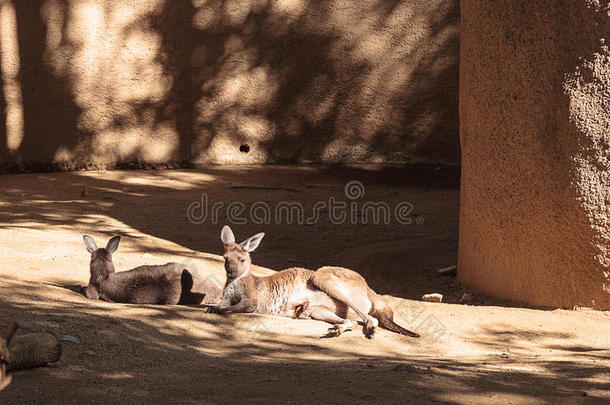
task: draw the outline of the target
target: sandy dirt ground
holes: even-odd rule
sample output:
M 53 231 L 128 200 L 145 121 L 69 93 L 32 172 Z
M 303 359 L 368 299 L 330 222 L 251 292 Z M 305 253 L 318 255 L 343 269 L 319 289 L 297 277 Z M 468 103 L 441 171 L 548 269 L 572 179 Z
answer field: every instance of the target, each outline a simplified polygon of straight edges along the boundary
M 241 167 L 190 171 L 130 171 L 0 175 L 0 327 L 18 319 L 22 327 L 18 333 L 45 332 L 76 337 L 80 343 L 62 342 L 63 359 L 50 367 L 14 372 L 12 384 L 0 393 L 0 404 L 165 403 L 185 404 L 246 403 L 556 403 L 603 403 L 610 400 L 610 313 L 584 309 L 540 311 L 475 295 L 469 306 L 456 303 L 466 290 L 451 277 L 440 277 L 435 270 L 456 262 L 460 169 L 448 167 L 411 167 L 398 169 L 366 167 L 336 169 L 332 168 Z M 124 238 L 113 260 L 118 271 L 141 265 L 179 261 L 205 269 L 221 284 L 224 280 L 219 233 L 223 224 L 244 217 L 247 223 L 231 225 L 240 240 L 263 230 L 267 235 L 252 258 L 260 275 L 296 265 L 314 269 L 323 265 L 341 265 L 361 272 L 378 293 L 386 294 L 401 324 L 422 334 L 418 340 L 380 330 L 371 341 L 363 337 L 360 327 L 335 339 L 321 339 L 328 327 L 325 323 L 246 314 L 215 316 L 195 307 L 114 304 L 86 299 L 73 289 L 88 282 L 89 255 L 85 250 L 81 235 L 90 234 L 101 244 L 117 233 Z M 253 220 L 249 215 L 252 205 L 269 206 L 273 212 L 280 203 L 301 202 L 306 217 L 311 217 L 317 202 L 328 202 L 331 197 L 347 204 L 346 212 L 354 219 L 338 220 L 328 206 L 318 209 L 318 219 L 303 224 Z M 386 224 L 365 223 L 364 202 L 383 202 L 391 208 L 408 207 Z M 419 300 L 423 293 L 443 293 L 446 303 L 426 303 Z M 229 212 L 230 203 L 244 203 L 242 215 Z M 347 183 L 357 188 L 355 194 L 346 194 Z

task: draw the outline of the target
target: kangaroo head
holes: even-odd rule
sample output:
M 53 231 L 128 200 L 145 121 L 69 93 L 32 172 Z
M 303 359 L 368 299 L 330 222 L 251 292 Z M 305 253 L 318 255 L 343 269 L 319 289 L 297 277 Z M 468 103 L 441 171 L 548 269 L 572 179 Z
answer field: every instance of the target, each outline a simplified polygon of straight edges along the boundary
M 3 338 L 0 337 L 0 390 L 7 386 L 11 381 L 11 377 L 6 375 L 8 366 L 10 362 L 10 354 L 8 349 L 8 345 L 10 341 L 18 326 L 14 321 L 8 328 L 5 337 Z
M 110 274 L 115 272 L 115 271 L 112 261 L 112 255 L 118 248 L 120 240 L 120 236 L 116 236 L 110 239 L 106 247 L 104 248 L 98 248 L 93 238 L 85 234 L 83 237 L 87 251 L 91 253 L 90 272 L 90 284 L 96 285 L 107 278 Z
M 250 252 L 254 251 L 257 248 L 265 234 L 263 233 L 259 233 L 251 237 L 240 243 L 235 243 L 235 237 L 229 226 L 224 226 L 221 233 L 221 239 L 224 246 L 224 250 L 225 270 L 226 270 L 228 279 L 235 279 L 250 272 L 251 262 Z

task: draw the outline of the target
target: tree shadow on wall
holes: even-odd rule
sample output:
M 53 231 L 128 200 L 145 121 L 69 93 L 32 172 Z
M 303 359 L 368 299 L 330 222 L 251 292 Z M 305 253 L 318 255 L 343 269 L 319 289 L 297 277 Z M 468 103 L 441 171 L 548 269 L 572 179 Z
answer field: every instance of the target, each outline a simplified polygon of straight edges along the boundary
M 17 42 L 19 50 L 20 66 L 19 78 L 21 86 L 24 129 L 23 139 L 17 152 L 20 163 L 27 164 L 29 170 L 40 171 L 53 170 L 57 153 L 63 148 L 69 150 L 75 148 L 79 143 L 79 138 L 91 136 L 77 127 L 82 111 L 76 104 L 71 76 L 61 75 L 53 71 L 46 56 L 47 48 L 47 30 L 42 18 L 42 1 L 13 1 L 16 16 L 17 34 Z M 61 30 L 63 35 L 71 15 L 65 14 Z M 62 9 L 67 10 L 68 2 L 60 1 Z M 78 44 L 71 44 L 75 48 Z
M 96 95 L 91 102 L 111 106 L 105 109 L 83 104 L 83 98 L 92 99 L 81 86 L 76 69 L 57 69 L 58 59 L 67 66 L 83 64 L 85 42 L 75 39 L 73 24 L 84 16 L 75 13 L 73 3 L 58 1 L 53 3 L 61 25 L 54 34 L 62 36 L 58 46 L 49 40 L 48 7 L 41 1 L 15 2 L 21 65 L 25 134 L 19 153 L 27 162 L 52 163 L 62 151 L 69 151 L 74 160 L 91 161 L 93 156 L 107 156 L 118 163 L 145 161 L 148 144 L 164 137 L 162 129 L 170 125 L 179 136 L 171 160 L 187 165 L 211 162 L 218 153 L 236 153 L 242 143 L 251 145 L 250 157 L 243 155 L 245 160 L 283 163 L 332 161 L 421 160 L 458 163 L 459 159 L 457 103 L 459 2 L 430 4 L 415 1 L 408 5 L 400 1 L 372 1 L 367 4 L 343 9 L 331 2 L 312 0 L 299 2 L 299 11 L 278 11 L 276 2 L 243 3 L 226 1 L 195 3 L 187 0 L 165 1 L 120 28 L 112 56 L 103 55 L 104 47 L 94 51 L 91 58 L 110 58 L 105 69 L 90 74 L 101 94 L 116 86 L 111 70 L 121 71 L 118 52 L 127 46 L 130 37 L 148 38 L 150 46 L 158 35 L 160 43 L 155 61 L 170 84 L 161 97 L 127 97 L 127 101 Z M 134 128 L 149 135 L 137 138 L 128 151 L 119 153 L 93 142 L 93 135 L 109 131 L 120 134 Z M 118 4 L 100 4 L 101 27 L 117 26 Z M 104 125 L 93 125 L 91 114 L 107 117 Z M 412 27 L 405 30 L 396 20 Z M 49 56 L 51 51 L 56 53 L 54 62 Z M 152 123 L 143 125 L 152 116 Z
M 303 8 L 294 19 L 287 23 L 268 1 L 264 7 L 250 10 L 237 21 L 235 15 L 230 13 L 230 1 L 210 3 L 198 9 L 187 0 L 167 2 L 149 18 L 154 29 L 161 33 L 163 40 L 159 58 L 173 78 L 174 84 L 164 104 L 157 111 L 166 117 L 175 113 L 181 141 L 181 157 L 191 159 L 194 151 L 207 150 L 218 136 L 230 138 L 235 152 L 244 141 L 258 148 L 273 162 L 286 163 L 324 160 L 330 152 L 335 159 L 371 160 L 375 152 L 392 158 L 429 156 L 431 160 L 459 162 L 459 151 L 457 105 L 458 59 L 458 4 L 414 5 L 414 12 L 426 17 L 414 23 L 413 33 L 399 30 L 393 36 L 374 42 L 387 28 L 401 2 L 370 2 L 375 23 L 350 33 L 336 20 L 340 17 L 364 20 L 364 16 L 351 9 L 339 14 L 329 2 L 311 0 L 302 2 Z M 408 34 L 427 35 L 425 40 L 411 47 L 410 52 L 401 56 L 391 49 L 409 41 Z M 358 49 L 368 42 L 379 59 L 395 58 L 391 63 L 371 58 L 358 58 Z M 234 98 L 226 97 L 226 85 L 237 80 L 241 86 Z M 197 23 L 204 11 L 212 12 L 211 20 Z M 438 50 L 423 49 L 438 44 Z M 405 65 L 404 75 L 396 74 Z

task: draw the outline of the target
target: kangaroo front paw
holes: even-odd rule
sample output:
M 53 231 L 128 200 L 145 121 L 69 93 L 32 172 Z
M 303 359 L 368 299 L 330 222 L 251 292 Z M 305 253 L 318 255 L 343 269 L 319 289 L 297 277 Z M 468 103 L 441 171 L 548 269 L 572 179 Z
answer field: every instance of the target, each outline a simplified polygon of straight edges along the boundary
M 99 295 L 97 290 L 93 285 L 89 285 L 85 287 L 83 287 L 83 293 L 87 298 L 96 300 L 100 299 L 100 295 Z
M 324 337 L 326 338 L 337 337 L 341 335 L 343 331 L 339 326 L 340 325 L 335 325 L 328 329 L 327 333 Z

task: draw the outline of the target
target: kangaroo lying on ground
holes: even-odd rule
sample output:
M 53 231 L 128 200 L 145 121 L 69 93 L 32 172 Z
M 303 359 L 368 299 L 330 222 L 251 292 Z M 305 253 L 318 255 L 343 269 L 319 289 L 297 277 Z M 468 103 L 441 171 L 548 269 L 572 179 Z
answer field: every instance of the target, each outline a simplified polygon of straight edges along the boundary
M 8 327 L 4 338 L 0 338 L 0 390 L 4 389 L 4 388 L 10 384 L 12 377 L 7 375 L 7 371 L 10 360 L 10 354 L 8 348 L 10 341 L 18 327 L 17 323 L 13 322 Z
M 181 263 L 169 263 L 162 265 L 146 265 L 137 267 L 131 270 L 116 273 L 112 261 L 112 255 L 117 249 L 121 238 L 117 235 L 111 239 L 105 248 L 98 249 L 94 240 L 89 235 L 83 236 L 86 248 L 91 254 L 89 285 L 85 288 L 85 295 L 91 299 L 100 299 L 111 302 L 142 304 L 192 304 L 197 305 L 202 303 L 209 304 L 216 303 L 220 300 L 222 293 L 220 286 L 216 284 L 210 274 L 205 274 Z
M 221 236 L 224 248 L 225 269 L 227 273 L 227 279 L 220 304 L 215 309 L 217 313 L 233 312 L 267 314 L 302 319 L 313 319 L 335 324 L 328 330 L 328 336 L 338 336 L 345 331 L 352 329 L 358 319 L 362 319 L 364 335 L 371 339 L 378 325 L 391 331 L 413 337 L 419 337 L 419 335 L 403 328 L 393 321 L 393 311 L 383 299 L 369 288 L 364 278 L 352 270 L 338 267 L 323 267 L 314 272 L 303 268 L 290 268 L 266 277 L 257 277 L 250 272 L 251 262 L 250 252 L 256 250 L 265 233 L 256 234 L 238 245 L 230 227 L 226 226 L 222 229 Z

